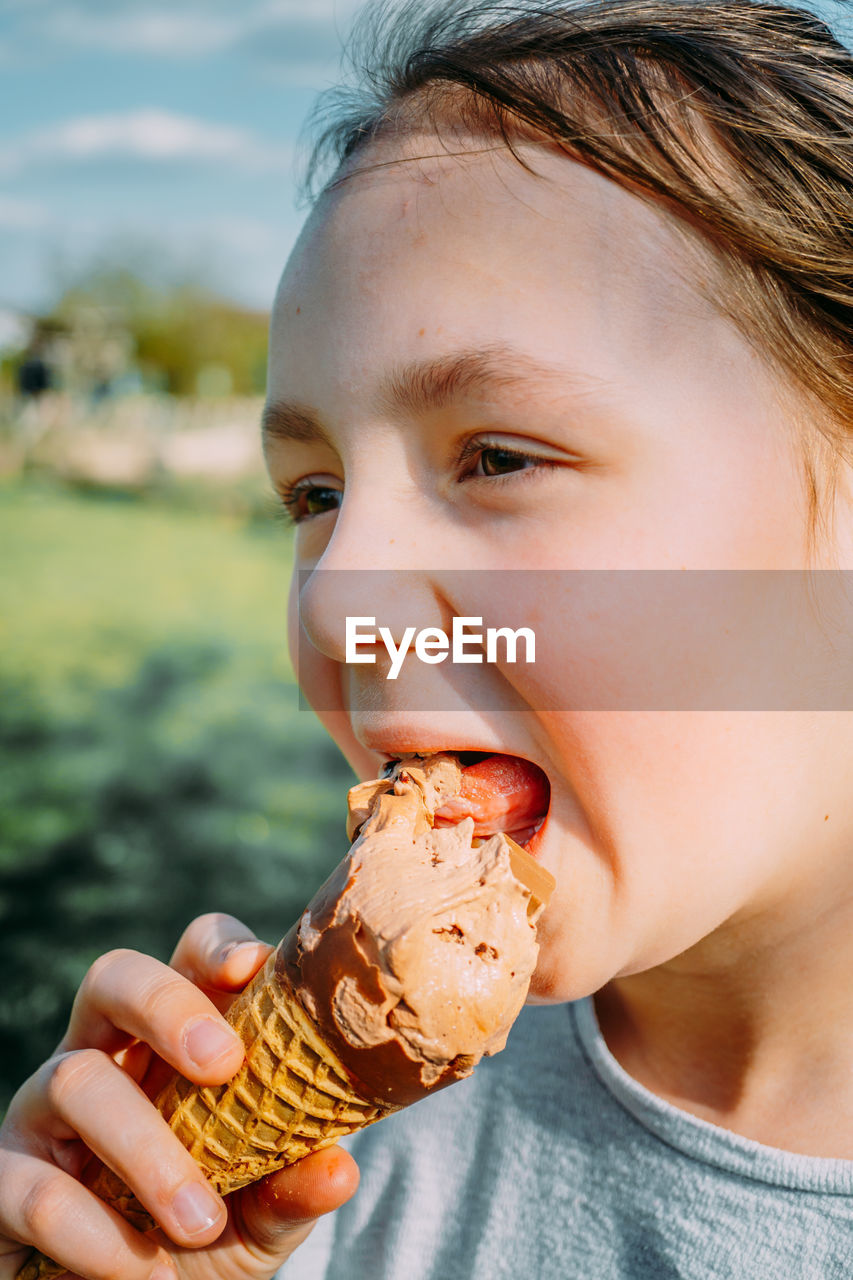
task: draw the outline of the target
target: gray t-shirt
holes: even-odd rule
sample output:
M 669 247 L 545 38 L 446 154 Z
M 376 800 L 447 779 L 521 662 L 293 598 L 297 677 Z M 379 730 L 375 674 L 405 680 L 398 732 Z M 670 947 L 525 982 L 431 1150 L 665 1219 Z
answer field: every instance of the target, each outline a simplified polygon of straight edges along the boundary
M 524 1009 L 504 1052 L 478 1066 L 474 1076 L 356 1135 L 346 1143 L 363 1170 L 360 1190 L 348 1205 L 323 1220 L 279 1274 L 282 1280 L 600 1280 L 849 1280 L 853 1277 L 853 1162 L 796 1155 L 755 1143 L 689 1115 L 656 1097 L 628 1076 L 610 1054 L 599 1032 L 592 1002 Z

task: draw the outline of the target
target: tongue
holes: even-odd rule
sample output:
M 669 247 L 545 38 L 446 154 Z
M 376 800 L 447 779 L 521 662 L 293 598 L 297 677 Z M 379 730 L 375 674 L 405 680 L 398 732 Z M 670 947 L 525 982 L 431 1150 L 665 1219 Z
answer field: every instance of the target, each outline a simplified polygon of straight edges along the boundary
M 468 816 L 474 818 L 474 835 L 486 836 L 499 832 L 526 832 L 545 816 L 549 802 L 549 784 L 542 770 L 529 762 L 513 756 L 491 755 L 463 769 L 461 791 L 434 813 L 436 826 L 445 826 L 457 823 Z

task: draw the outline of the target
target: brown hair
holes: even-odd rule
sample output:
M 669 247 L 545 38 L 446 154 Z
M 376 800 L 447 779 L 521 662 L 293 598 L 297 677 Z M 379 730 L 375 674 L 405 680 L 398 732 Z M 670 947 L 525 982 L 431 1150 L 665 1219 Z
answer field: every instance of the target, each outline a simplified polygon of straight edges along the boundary
M 496 134 L 511 148 L 520 128 L 559 145 L 567 155 L 665 206 L 709 240 L 726 269 L 724 296 L 715 298 L 744 333 L 822 407 L 816 423 L 837 450 L 853 444 L 853 57 L 821 20 L 799 7 L 746 0 L 552 0 L 543 4 L 431 4 L 413 0 L 400 10 L 381 2 L 366 11 L 350 52 L 362 80 L 358 91 L 321 100 L 319 118 L 324 124 L 309 167 L 312 178 L 329 158 L 339 167 L 386 134 L 454 118 L 460 126 Z M 809 500 L 813 519 L 819 508 L 813 450 L 809 450 Z

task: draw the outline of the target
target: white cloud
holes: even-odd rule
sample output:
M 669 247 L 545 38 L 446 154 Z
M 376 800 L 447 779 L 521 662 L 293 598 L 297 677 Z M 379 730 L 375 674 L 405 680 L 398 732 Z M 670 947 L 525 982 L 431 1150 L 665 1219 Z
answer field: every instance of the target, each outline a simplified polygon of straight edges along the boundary
M 168 10 L 141 12 L 112 12 L 96 15 L 79 10 L 58 9 L 44 15 L 40 24 L 44 33 L 55 43 L 65 45 L 70 44 L 115 52 L 127 52 L 169 57 L 201 56 L 217 52 L 231 45 L 239 35 L 240 23 L 230 18 Z
M 123 159 L 159 163 L 173 163 L 179 161 L 223 163 L 244 169 L 289 165 L 292 160 L 292 148 L 288 145 L 266 143 L 247 130 L 153 108 L 126 112 L 73 118 L 34 132 L 0 149 L 0 171 L 13 172 L 47 161 L 81 162 L 104 159 Z
M 324 56 L 332 63 L 339 53 L 340 37 L 366 0 L 245 0 L 239 5 L 233 0 L 159 0 L 29 0 L 0 0 L 11 14 L 20 42 L 29 52 L 33 39 L 60 49 L 83 48 L 175 59 L 194 59 L 245 46 L 250 55 L 262 50 L 267 35 L 275 39 L 277 61 L 285 67 L 297 69 L 306 29 L 314 27 L 315 42 L 324 48 Z M 849 0 L 805 0 L 806 4 L 836 24 L 842 35 L 850 35 Z M 294 38 L 293 54 L 287 57 L 287 37 L 292 30 Z
M 294 32 L 296 58 L 306 29 L 313 29 L 315 43 L 323 48 L 330 61 L 338 55 L 339 35 L 358 6 L 360 0 L 260 0 L 237 7 L 222 0 L 178 0 L 167 7 L 140 6 L 136 0 L 105 5 L 99 0 L 65 0 L 63 4 L 49 3 L 25 17 L 25 25 L 55 46 L 84 48 L 171 58 L 191 58 L 214 54 L 274 34 L 279 42 L 286 43 L 289 30 Z
M 335 25 L 349 20 L 361 6 L 364 0 L 261 0 L 254 12 L 254 21 L 261 22 L 300 19 L 310 19 Z
M 156 109 L 109 115 L 82 117 L 66 121 L 33 137 L 33 144 L 39 152 L 76 159 L 122 155 L 155 160 L 184 158 L 192 155 L 216 158 L 237 152 L 246 140 L 241 131 L 230 126 L 218 126 Z

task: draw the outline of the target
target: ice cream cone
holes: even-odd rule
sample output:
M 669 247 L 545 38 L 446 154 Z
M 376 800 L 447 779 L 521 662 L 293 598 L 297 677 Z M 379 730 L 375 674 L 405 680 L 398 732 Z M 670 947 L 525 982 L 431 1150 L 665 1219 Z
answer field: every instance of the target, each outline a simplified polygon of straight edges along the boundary
M 525 996 L 536 951 L 534 925 L 553 887 L 553 879 L 515 842 L 500 834 L 476 850 L 470 846 L 472 826 L 432 833 L 433 814 L 445 795 L 458 788 L 461 773 L 455 758 L 439 756 L 398 767 L 396 777 L 354 787 L 350 795 L 350 836 L 362 831 L 351 851 L 225 1016 L 247 1046 L 243 1067 L 226 1085 L 202 1087 L 176 1074 L 157 1097 L 154 1104 L 214 1187 L 224 1197 L 470 1073 L 479 1057 L 499 1050 Z M 423 917 L 431 878 L 442 886 L 455 873 L 464 888 L 471 879 L 466 860 L 480 856 L 482 877 L 477 882 L 485 895 L 492 883 L 515 903 L 504 907 L 508 930 L 521 934 L 524 947 L 518 962 L 503 958 L 511 980 L 495 1005 L 493 989 L 481 978 L 474 1004 L 474 1029 L 451 1047 L 419 1039 L 420 1028 L 393 972 L 383 975 L 381 956 L 365 942 L 371 898 L 338 916 L 338 908 L 371 863 L 384 858 L 399 881 L 404 857 L 415 857 L 424 881 L 424 900 L 414 891 L 415 914 Z M 427 945 L 452 946 L 454 961 L 483 966 L 484 975 L 498 957 L 497 949 L 482 941 L 471 954 L 456 942 L 464 935 L 459 925 L 441 926 L 442 915 L 465 907 L 438 891 L 438 916 L 426 915 Z M 97 1164 L 85 1184 L 140 1231 L 157 1225 L 123 1181 L 109 1169 Z M 65 1269 L 36 1252 L 19 1272 L 16 1280 L 48 1280 Z M 380 1015 L 376 1043 L 369 1043 L 372 1026 L 358 1023 L 362 1016 Z M 479 929 L 503 917 L 487 911 L 472 927 Z M 453 972 L 452 963 L 432 957 L 432 971 Z M 465 1023 L 459 1003 L 451 1020 L 454 1032 Z M 446 1001 L 441 995 L 437 1007 L 443 1021 Z
M 216 1088 L 200 1088 L 180 1077 L 174 1078 L 157 1100 L 157 1106 L 219 1194 L 226 1195 L 380 1118 L 395 1107 L 381 1108 L 357 1095 L 338 1056 L 319 1034 L 297 998 L 276 972 L 276 952 L 231 1008 L 228 1018 L 248 1047 L 244 1066 L 230 1082 Z
M 225 1086 L 200 1087 L 180 1076 L 173 1077 L 156 1100 L 156 1106 L 220 1195 L 227 1195 L 379 1119 L 398 1107 L 381 1107 L 360 1097 L 353 1089 L 346 1070 L 331 1047 L 321 1037 L 289 986 L 276 973 L 276 952 L 272 953 L 262 970 L 234 1002 L 226 1017 L 247 1045 L 245 1064 Z M 152 1229 L 156 1224 L 120 1178 L 102 1165 L 89 1184 L 92 1191 L 140 1230 Z M 65 1269 L 39 1254 L 30 1258 L 18 1275 L 18 1280 L 43 1280 L 62 1275 Z

